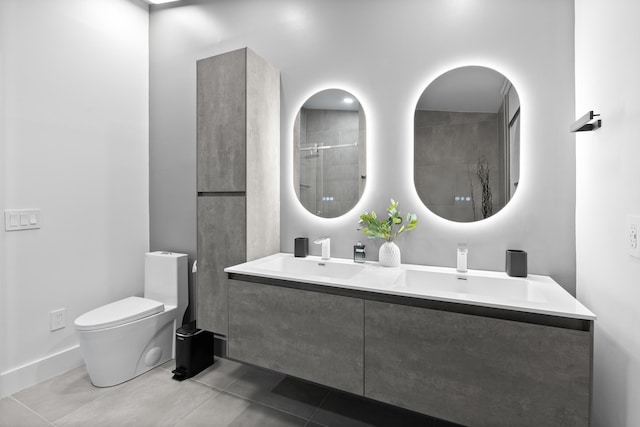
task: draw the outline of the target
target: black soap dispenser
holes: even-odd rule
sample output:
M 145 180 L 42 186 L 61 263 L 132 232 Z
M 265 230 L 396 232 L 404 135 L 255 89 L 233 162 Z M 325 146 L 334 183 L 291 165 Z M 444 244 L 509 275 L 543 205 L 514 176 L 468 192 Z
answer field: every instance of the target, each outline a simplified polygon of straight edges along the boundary
M 358 242 L 354 247 L 354 251 L 353 255 L 354 259 L 354 262 L 360 263 L 364 263 L 366 260 L 365 245 L 360 242 Z

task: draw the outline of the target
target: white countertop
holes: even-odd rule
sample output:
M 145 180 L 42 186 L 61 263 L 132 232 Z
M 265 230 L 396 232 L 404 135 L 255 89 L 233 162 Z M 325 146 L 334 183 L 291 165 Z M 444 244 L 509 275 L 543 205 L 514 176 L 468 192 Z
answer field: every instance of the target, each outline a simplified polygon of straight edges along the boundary
M 273 255 L 226 268 L 224 272 L 252 276 L 261 277 L 394 295 L 465 304 L 587 320 L 595 320 L 596 316 L 549 276 L 529 275 L 525 278 L 510 277 L 506 273 L 480 270 L 469 270 L 465 273 L 458 273 L 452 268 L 405 264 L 395 268 L 381 267 L 377 262 L 369 261 L 363 264 L 356 263 L 349 259 L 335 258 L 324 260 L 317 256 L 308 256 L 304 258 L 297 258 L 287 253 L 278 253 Z

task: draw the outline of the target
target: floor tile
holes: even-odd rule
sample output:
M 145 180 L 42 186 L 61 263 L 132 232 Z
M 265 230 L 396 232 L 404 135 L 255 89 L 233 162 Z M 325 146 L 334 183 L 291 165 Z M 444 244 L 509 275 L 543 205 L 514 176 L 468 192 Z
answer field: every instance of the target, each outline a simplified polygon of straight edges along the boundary
M 175 370 L 176 365 L 175 360 L 176 359 L 172 359 L 160 365 L 160 367 L 166 370 L 171 371 Z
M 56 422 L 56 426 L 89 426 L 96 427 L 127 426 L 173 426 L 203 403 L 218 392 L 211 388 L 195 382 L 187 381 L 178 382 L 172 379 L 172 375 L 164 369 L 155 369 L 133 380 L 123 384 L 115 393 L 107 394 L 85 405 Z
M 224 359 L 217 359 L 213 366 L 192 379 L 180 382 L 172 380 L 172 361 L 116 387 L 98 388 L 92 386 L 84 367 L 76 369 L 32 387 L 0 401 L 0 427 L 41 426 L 55 425 L 60 427 L 75 426 L 109 427 L 114 426 L 172 426 L 189 427 L 198 425 L 233 427 L 288 427 L 395 426 L 453 427 L 453 424 L 353 395 L 329 389 L 269 371 Z
M 11 397 L 8 397 L 0 400 L 0 427 L 31 427 L 50 426 L 51 424 L 43 419 L 32 411 Z
M 400 408 L 384 404 L 357 396 L 332 390 L 311 420 L 315 422 L 332 427 L 366 427 L 370 426 L 383 427 L 411 426 L 432 427 L 453 427 L 457 425 Z
M 176 427 L 194 427 L 199 426 L 222 427 L 303 427 L 307 424 L 307 420 L 258 404 L 221 391 L 219 394 L 211 398 L 198 408 L 183 419 Z
M 233 393 L 264 405 L 278 409 L 303 418 L 310 418 L 327 395 L 328 389 L 307 382 L 258 368 L 250 368 L 246 373 L 226 389 L 229 393 Z
M 236 381 L 251 369 L 250 367 L 230 360 L 216 357 L 213 365 L 192 378 L 192 380 L 220 389 L 224 389 Z
M 53 422 L 101 396 L 109 393 L 119 386 L 108 388 L 96 388 L 91 383 L 86 368 L 82 366 L 38 384 L 13 395 L 14 398 L 33 410 L 47 420 Z

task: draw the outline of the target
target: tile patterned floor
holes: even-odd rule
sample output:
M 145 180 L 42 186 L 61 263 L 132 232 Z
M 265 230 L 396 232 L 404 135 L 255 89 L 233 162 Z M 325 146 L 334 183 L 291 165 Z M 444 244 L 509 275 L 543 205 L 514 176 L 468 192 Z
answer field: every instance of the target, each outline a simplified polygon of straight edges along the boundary
M 181 382 L 171 380 L 172 361 L 121 385 L 108 388 L 92 387 L 84 367 L 78 368 L 0 400 L 0 427 L 79 426 L 103 427 L 126 426 L 146 427 L 165 426 L 185 427 L 198 426 L 261 427 L 281 427 L 296 426 L 305 427 L 416 426 L 437 427 L 454 425 L 408 411 L 326 388 L 289 377 L 224 359 L 217 359 L 215 364 L 192 379 Z

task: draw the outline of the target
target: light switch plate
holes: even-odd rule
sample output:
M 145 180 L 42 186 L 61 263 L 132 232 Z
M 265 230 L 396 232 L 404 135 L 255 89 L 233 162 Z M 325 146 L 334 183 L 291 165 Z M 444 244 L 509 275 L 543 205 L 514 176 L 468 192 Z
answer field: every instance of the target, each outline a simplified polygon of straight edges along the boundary
M 640 258 L 640 244 L 639 240 L 640 222 L 640 215 L 628 215 L 627 226 L 627 242 L 629 255 L 635 257 Z
M 41 211 L 38 209 L 23 209 L 19 210 L 15 209 L 9 209 L 4 211 L 5 215 L 5 231 L 17 231 L 40 228 L 41 220 Z

